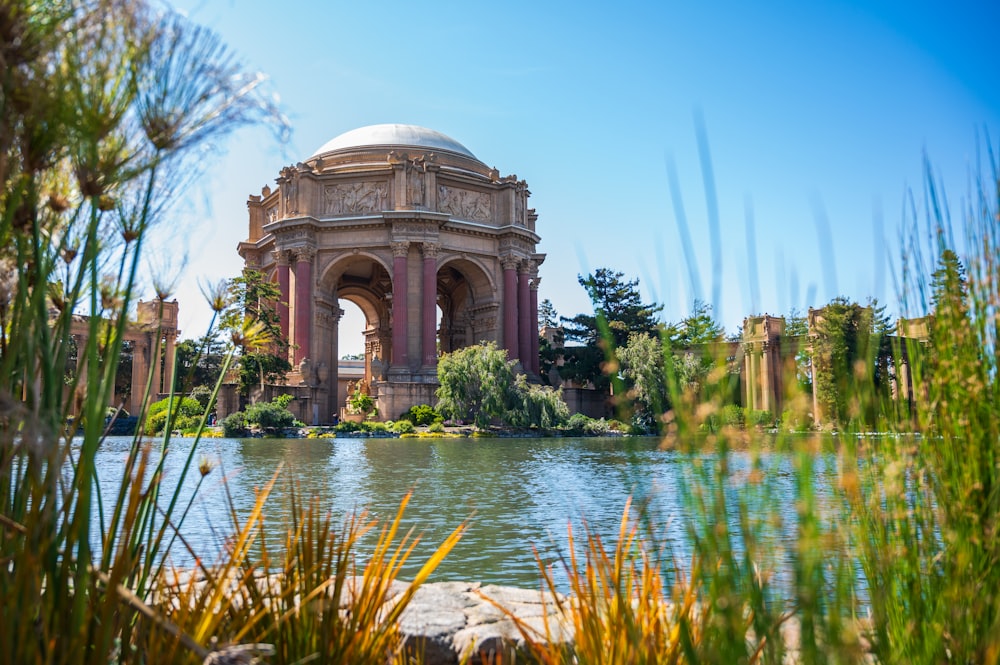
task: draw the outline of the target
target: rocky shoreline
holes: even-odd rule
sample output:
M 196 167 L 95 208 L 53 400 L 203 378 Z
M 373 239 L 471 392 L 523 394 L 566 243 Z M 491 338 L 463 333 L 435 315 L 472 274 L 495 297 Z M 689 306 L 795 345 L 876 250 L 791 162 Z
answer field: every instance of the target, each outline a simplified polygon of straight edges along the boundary
M 515 656 L 524 656 L 524 638 L 515 622 L 544 635 L 546 622 L 552 635 L 563 641 L 572 641 L 571 629 L 564 625 L 558 613 L 555 598 L 550 594 L 513 587 L 457 582 L 424 583 L 416 592 L 402 615 L 400 624 L 406 643 L 421 653 L 423 665 L 456 665 L 468 654 L 470 663 L 498 662 L 495 657 L 502 656 L 502 662 L 515 662 Z M 397 582 L 394 591 L 400 594 L 406 587 L 405 583 Z

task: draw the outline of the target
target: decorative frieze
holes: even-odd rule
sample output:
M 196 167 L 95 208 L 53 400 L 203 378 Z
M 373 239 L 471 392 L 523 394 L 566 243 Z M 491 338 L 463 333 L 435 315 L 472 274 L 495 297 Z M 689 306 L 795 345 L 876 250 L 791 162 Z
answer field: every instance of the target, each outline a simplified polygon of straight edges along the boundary
M 370 214 L 382 211 L 388 208 L 388 186 L 385 182 L 369 181 L 342 183 L 325 186 L 324 191 L 324 214 L 331 216 Z
M 445 185 L 438 185 L 438 210 L 459 218 L 472 221 L 489 222 L 492 218 L 492 197 L 489 193 L 457 188 Z

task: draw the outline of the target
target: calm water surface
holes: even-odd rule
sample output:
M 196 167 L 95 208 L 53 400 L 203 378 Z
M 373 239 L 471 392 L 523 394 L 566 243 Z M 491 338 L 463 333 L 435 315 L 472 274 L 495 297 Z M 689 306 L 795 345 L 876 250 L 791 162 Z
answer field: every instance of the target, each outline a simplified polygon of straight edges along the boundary
M 204 480 L 181 532 L 206 562 L 216 557 L 232 528 L 223 476 L 239 516 L 245 516 L 253 505 L 256 489 L 266 484 L 280 464 L 285 469 L 265 507 L 268 523 L 285 522 L 290 509 L 290 482 L 297 483 L 303 496 L 316 497 L 322 507 L 339 516 L 363 509 L 382 521 L 392 519 L 405 492 L 414 490 L 404 523 L 424 535 L 407 572 L 413 574 L 431 550 L 464 520 L 471 517 L 469 530 L 432 579 L 474 581 L 532 587 L 540 581 L 533 546 L 545 562 L 554 562 L 566 549 L 568 525 L 581 535 L 583 523 L 613 543 L 628 496 L 649 508 L 658 542 L 672 546 L 673 554 L 684 560 L 690 517 L 685 510 L 684 490 L 700 486 L 690 456 L 661 449 L 656 438 L 471 439 L 206 439 L 199 442 L 195 460 L 206 459 L 217 466 Z M 774 453 L 765 461 L 770 495 L 754 500 L 759 511 L 775 510 L 794 515 L 795 476 L 790 455 Z M 110 438 L 99 453 L 98 464 L 105 496 L 111 497 L 132 439 Z M 175 439 L 168 456 L 165 485 L 173 486 L 194 440 Z M 734 476 L 726 491 L 741 493 L 751 463 L 747 455 L 735 454 L 730 462 Z M 190 565 L 191 558 L 178 547 L 170 554 L 178 565 Z M 184 487 L 190 497 L 199 474 L 195 468 Z M 818 476 L 826 475 L 829 464 L 820 456 L 816 467 Z M 792 527 L 787 525 L 775 538 L 789 538 Z M 564 579 L 556 565 L 556 578 Z

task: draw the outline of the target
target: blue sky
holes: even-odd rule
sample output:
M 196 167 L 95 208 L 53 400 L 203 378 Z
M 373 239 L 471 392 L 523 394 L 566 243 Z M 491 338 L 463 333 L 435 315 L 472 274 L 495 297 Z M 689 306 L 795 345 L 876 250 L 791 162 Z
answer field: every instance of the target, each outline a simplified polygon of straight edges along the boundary
M 261 128 L 242 131 L 208 158 L 205 175 L 179 201 L 161 235 L 170 248 L 166 269 L 185 269 L 176 289 L 185 337 L 202 334 L 210 316 L 197 284 L 236 275 L 242 266 L 235 247 L 247 234 L 246 198 L 274 180 L 282 166 L 303 160 L 332 137 L 357 127 L 389 121 L 427 126 L 457 139 L 488 165 L 528 180 L 545 254 L 540 298 L 549 298 L 561 315 L 572 315 L 590 308 L 576 276 L 606 266 L 640 279 L 644 297 L 664 303 L 667 320 L 682 318 L 697 295 L 711 303 L 730 333 L 751 312 L 778 314 L 824 304 L 839 293 L 858 300 L 875 295 L 897 314 L 891 264 L 900 265 L 898 237 L 905 189 L 921 187 L 923 154 L 927 155 L 955 204 L 965 193 L 983 130 L 1000 137 L 1000 3 L 840 2 L 679 3 L 675 2 L 284 2 L 177 0 L 172 5 L 218 32 L 250 69 L 265 72 L 292 125 L 292 139 L 282 146 Z M 718 243 L 713 246 L 699 136 L 708 150 L 718 206 Z M 682 201 L 694 260 L 683 251 L 674 190 Z M 361 348 L 360 334 L 341 335 L 342 353 Z M 722 259 L 722 271 L 715 275 L 713 253 Z

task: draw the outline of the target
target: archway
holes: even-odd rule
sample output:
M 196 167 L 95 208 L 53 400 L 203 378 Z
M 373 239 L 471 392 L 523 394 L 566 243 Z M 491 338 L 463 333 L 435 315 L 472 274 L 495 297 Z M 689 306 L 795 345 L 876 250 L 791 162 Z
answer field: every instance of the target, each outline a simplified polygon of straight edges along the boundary
M 479 265 L 467 258 L 457 257 L 445 261 L 439 268 L 436 275 L 437 291 L 437 301 L 440 313 L 438 328 L 438 344 L 440 353 L 448 353 L 485 340 L 485 331 L 496 323 L 491 318 L 493 308 L 489 307 L 493 287 L 487 274 Z

